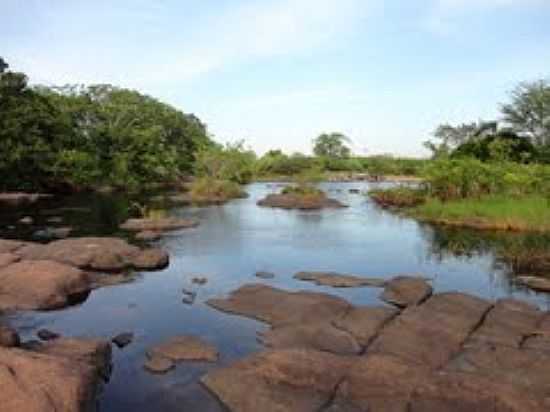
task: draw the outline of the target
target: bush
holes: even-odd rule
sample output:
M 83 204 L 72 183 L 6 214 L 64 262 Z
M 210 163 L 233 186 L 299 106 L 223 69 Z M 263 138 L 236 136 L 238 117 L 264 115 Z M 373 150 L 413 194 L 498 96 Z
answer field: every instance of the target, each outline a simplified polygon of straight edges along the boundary
M 201 201 L 219 201 L 221 202 L 245 196 L 245 194 L 237 182 L 226 180 L 219 180 L 209 177 L 204 177 L 195 180 L 192 184 L 190 190 L 191 200 L 200 202 Z
M 195 168 L 197 175 L 201 177 L 208 177 L 214 180 L 223 181 L 230 181 L 242 184 L 250 183 L 254 175 L 254 168 L 256 159 L 256 155 L 252 151 L 244 149 L 244 142 L 241 141 L 234 144 L 228 144 L 224 147 L 219 145 L 213 146 L 201 151 L 197 154 L 197 158 Z

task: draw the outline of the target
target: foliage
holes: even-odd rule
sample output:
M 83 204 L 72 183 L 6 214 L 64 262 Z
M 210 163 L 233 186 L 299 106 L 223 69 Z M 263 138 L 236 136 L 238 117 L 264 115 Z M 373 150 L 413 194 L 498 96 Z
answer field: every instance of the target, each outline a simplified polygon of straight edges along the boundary
M 535 145 L 540 146 L 550 145 L 550 84 L 548 80 L 540 80 L 533 82 L 525 82 L 518 85 L 511 93 L 511 102 L 501 106 L 501 110 L 504 116 L 504 120 L 512 126 L 515 131 L 530 138 Z
M 467 226 L 511 230 L 550 231 L 550 207 L 547 199 L 539 195 L 527 195 L 520 197 L 511 197 L 503 195 L 491 195 L 480 198 L 463 199 L 444 202 L 435 198 L 428 199 L 425 204 L 418 207 L 414 212 L 415 216 L 434 221 L 460 222 Z
M 527 139 L 520 137 L 513 132 L 509 131 L 501 131 L 497 133 L 489 135 L 481 139 L 467 141 L 456 148 L 450 156 L 454 158 L 463 157 L 473 157 L 483 161 L 503 161 L 526 162 L 537 159 L 538 154 L 536 149 Z
M 190 190 L 191 200 L 200 202 L 201 201 L 209 201 L 207 202 L 216 201 L 223 202 L 230 199 L 239 198 L 245 196 L 245 194 L 237 182 L 228 180 L 218 180 L 212 177 L 202 177 L 195 180 L 192 184 Z
M 330 158 L 347 158 L 350 156 L 351 152 L 350 148 L 345 144 L 350 142 L 350 139 L 346 136 L 340 133 L 323 133 L 313 140 L 313 151 L 316 156 Z
M 0 137 L 2 157 L 0 161 L 0 172 L 10 179 L 3 179 L 4 189 L 40 188 L 52 185 L 67 184 L 73 187 L 89 187 L 99 185 L 108 185 L 132 190 L 140 188 L 147 183 L 171 180 L 192 171 L 196 151 L 212 145 L 205 126 L 195 116 L 182 113 L 170 106 L 135 91 L 117 88 L 109 85 L 79 86 L 67 86 L 58 88 L 28 87 L 25 74 L 6 71 L 6 66 L 2 63 L 0 77 Z
M 244 142 L 241 141 L 233 144 L 226 144 L 226 146 L 214 145 L 198 152 L 195 167 L 197 174 L 202 177 L 208 177 L 215 180 L 224 181 L 232 181 L 241 184 L 249 183 L 253 179 L 256 159 L 255 153 L 244 148 Z
M 397 158 L 387 155 L 381 155 L 379 156 L 375 156 L 360 158 L 359 160 L 362 165 L 362 169 L 367 171 L 370 175 L 403 175 L 416 176 L 420 174 L 427 163 L 427 161 L 423 159 L 403 158 Z
M 412 188 L 404 186 L 400 186 L 392 189 L 373 190 L 368 193 L 371 199 L 381 206 L 386 207 L 396 207 L 400 208 L 417 206 L 425 202 L 426 198 L 425 193 L 417 188 Z
M 295 153 L 289 156 L 278 150 L 272 150 L 268 152 L 257 161 L 255 170 L 258 175 L 269 175 L 292 176 L 310 168 L 318 166 L 321 164 L 320 160 L 315 158 L 306 156 L 300 153 Z

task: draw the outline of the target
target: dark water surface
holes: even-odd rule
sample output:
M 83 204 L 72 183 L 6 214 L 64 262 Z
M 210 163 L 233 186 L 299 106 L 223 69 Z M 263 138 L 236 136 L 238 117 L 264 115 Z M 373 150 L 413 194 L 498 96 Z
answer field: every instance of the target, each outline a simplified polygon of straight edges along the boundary
M 399 274 L 420 274 L 431 277 L 435 291 L 460 290 L 492 299 L 511 296 L 534 302 L 546 309 L 550 308 L 549 295 L 533 293 L 515 286 L 506 267 L 502 267 L 488 250 L 472 250 L 458 257 L 447 245 L 447 240 L 456 234 L 405 219 L 379 209 L 366 196 L 348 193 L 349 188 L 368 189 L 369 183 L 333 183 L 324 185 L 330 195 L 351 206 L 345 209 L 310 212 L 288 211 L 256 207 L 256 201 L 268 193 L 279 189 L 274 185 L 259 183 L 248 186 L 249 198 L 232 202 L 224 206 L 201 208 L 169 208 L 170 215 L 199 219 L 200 227 L 167 234 L 157 245 L 169 251 L 171 258 L 170 266 L 163 271 L 140 274 L 135 282 L 94 291 L 83 304 L 63 310 L 43 313 L 19 313 L 12 316 L 12 324 L 28 339 L 40 328 L 48 328 L 64 335 L 109 338 L 121 332 L 135 332 L 135 341 L 122 350 L 114 348 L 114 368 L 112 377 L 101 398 L 101 411 L 220 411 L 224 409 L 196 382 L 207 371 L 261 349 L 256 340 L 256 332 L 266 327 L 262 323 L 214 311 L 203 303 L 207 299 L 224 295 L 245 283 L 260 282 L 287 289 L 309 289 L 339 295 L 356 304 L 378 304 L 379 288 L 335 289 L 292 280 L 293 273 L 304 270 L 319 270 L 389 278 Z M 29 238 L 36 227 L 28 228 L 13 223 L 19 216 L 31 214 L 37 226 L 46 225 L 51 216 L 63 216 L 63 224 L 76 228 L 74 235 L 125 235 L 117 230 L 117 224 L 127 217 L 129 201 L 120 197 L 89 195 L 63 199 L 63 204 L 51 204 L 46 208 L 27 210 L 16 216 L 0 216 L 1 236 Z M 222 357 L 217 364 L 180 363 L 176 370 L 164 375 L 152 375 L 142 369 L 147 348 L 167 338 L 183 334 L 197 335 L 218 346 Z M 182 288 L 195 290 L 198 295 L 193 306 L 182 303 Z M 276 273 L 275 279 L 262 281 L 253 275 L 257 270 Z M 196 276 L 208 277 L 208 283 L 202 286 L 193 285 L 191 279 Z

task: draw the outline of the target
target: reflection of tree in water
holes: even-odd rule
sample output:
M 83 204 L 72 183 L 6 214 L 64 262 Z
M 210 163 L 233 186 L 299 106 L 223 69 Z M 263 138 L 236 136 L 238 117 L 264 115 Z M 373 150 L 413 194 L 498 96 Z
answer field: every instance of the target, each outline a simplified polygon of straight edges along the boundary
M 510 275 L 521 274 L 532 274 L 544 276 L 550 276 L 550 234 L 480 231 L 424 225 L 422 225 L 422 236 L 430 243 L 429 256 L 440 261 L 449 257 L 464 257 L 468 258 L 485 255 L 492 255 L 494 259 L 494 267 Z

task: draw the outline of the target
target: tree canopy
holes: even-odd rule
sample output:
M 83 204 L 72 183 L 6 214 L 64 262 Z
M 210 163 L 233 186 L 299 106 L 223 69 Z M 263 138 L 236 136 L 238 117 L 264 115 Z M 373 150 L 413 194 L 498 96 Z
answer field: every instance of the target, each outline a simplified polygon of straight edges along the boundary
M 346 158 L 350 156 L 352 150 L 345 144 L 351 142 L 349 138 L 343 134 L 339 133 L 323 133 L 313 140 L 313 151 L 316 156 L 331 158 Z

